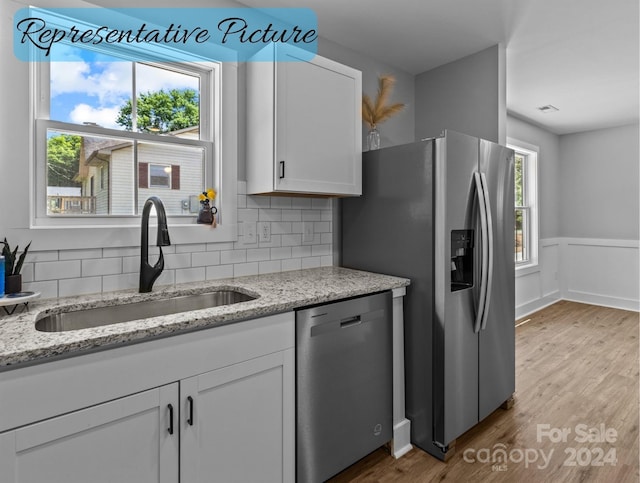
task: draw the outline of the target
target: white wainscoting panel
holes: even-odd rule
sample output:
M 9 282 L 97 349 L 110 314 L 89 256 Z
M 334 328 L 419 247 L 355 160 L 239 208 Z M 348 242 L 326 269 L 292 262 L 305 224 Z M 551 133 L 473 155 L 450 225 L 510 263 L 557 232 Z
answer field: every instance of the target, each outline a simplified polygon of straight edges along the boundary
M 617 240 L 599 239 L 565 238 L 563 242 L 562 253 L 562 298 L 587 303 L 623 309 L 638 311 L 640 290 L 639 275 L 639 244 L 637 240 Z
M 561 239 L 557 238 L 540 239 L 538 265 L 534 267 L 521 269 L 516 271 L 516 320 L 555 302 L 560 299 L 560 265 Z

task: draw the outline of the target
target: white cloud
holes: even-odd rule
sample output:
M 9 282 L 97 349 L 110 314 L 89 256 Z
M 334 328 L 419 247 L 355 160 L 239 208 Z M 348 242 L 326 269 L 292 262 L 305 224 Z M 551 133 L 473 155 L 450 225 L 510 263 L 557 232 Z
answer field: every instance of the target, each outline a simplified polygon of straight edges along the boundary
M 119 111 L 119 107 L 105 107 L 95 108 L 83 103 L 75 106 L 70 114 L 71 121 L 76 124 L 91 123 L 95 123 L 103 127 L 118 129 L 122 129 L 122 127 L 115 123 Z

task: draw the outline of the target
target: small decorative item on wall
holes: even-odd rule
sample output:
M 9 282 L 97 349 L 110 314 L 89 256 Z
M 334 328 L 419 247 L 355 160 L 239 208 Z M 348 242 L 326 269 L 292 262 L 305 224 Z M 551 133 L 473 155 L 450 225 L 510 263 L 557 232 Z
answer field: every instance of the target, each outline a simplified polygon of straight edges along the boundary
M 210 188 L 199 194 L 200 208 L 197 220 L 197 224 L 206 224 L 211 225 L 214 229 L 217 225 L 216 217 L 218 209 L 212 204 L 217 194 L 215 190 Z
M 5 237 L 2 243 L 3 243 L 2 255 L 4 256 L 5 262 L 5 273 L 3 275 L 5 279 L 5 293 L 8 294 L 18 293 L 22 291 L 22 279 L 21 270 L 28 251 L 32 242 L 29 243 L 18 257 L 18 253 L 19 247 L 16 245 L 15 249 L 11 250 L 10 246 Z
M 398 103 L 387 105 L 387 102 L 395 83 L 395 78 L 390 75 L 383 75 L 378 78 L 378 90 L 375 102 L 373 102 L 369 96 L 364 94 L 362 100 L 362 118 L 369 128 L 367 139 L 368 150 L 380 149 L 380 135 L 378 129 L 378 125 L 387 120 L 405 108 L 403 103 Z

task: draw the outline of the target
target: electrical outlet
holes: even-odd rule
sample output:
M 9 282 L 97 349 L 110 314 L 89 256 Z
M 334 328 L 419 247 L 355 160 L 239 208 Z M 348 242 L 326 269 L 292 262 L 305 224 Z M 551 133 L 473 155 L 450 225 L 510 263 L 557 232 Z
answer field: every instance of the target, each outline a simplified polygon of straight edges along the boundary
M 243 227 L 243 240 L 244 244 L 255 244 L 257 241 L 256 227 L 256 223 L 250 222 L 242 223 Z
M 303 222 L 303 242 L 313 242 L 314 238 L 314 227 L 313 222 Z
M 262 242 L 270 242 L 271 240 L 271 223 L 269 222 L 259 222 L 258 225 L 258 231 L 259 241 Z

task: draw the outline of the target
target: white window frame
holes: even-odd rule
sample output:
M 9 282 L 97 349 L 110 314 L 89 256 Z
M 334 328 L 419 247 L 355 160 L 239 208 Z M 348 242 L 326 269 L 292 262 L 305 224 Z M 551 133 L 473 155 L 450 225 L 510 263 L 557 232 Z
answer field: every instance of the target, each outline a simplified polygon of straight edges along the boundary
M 538 184 L 538 165 L 539 149 L 537 146 L 512 138 L 508 138 L 507 146 L 515 151 L 522 154 L 525 158 L 524 184 L 523 188 L 527 213 L 525 226 L 522 228 L 525 234 L 528 253 L 528 259 L 515 263 L 516 270 L 520 275 L 538 270 L 539 260 L 539 227 Z
M 29 62 L 30 92 L 29 106 L 32 122 L 29 135 L 32 147 L 30 168 L 28 213 L 23 213 L 28 220 L 28 229 L 20 228 L 12 229 L 9 233 L 20 238 L 37 240 L 46 236 L 46 249 L 69 249 L 138 246 L 140 238 L 140 215 L 114 216 L 54 217 L 46 216 L 46 129 L 51 128 L 91 135 L 111 135 L 121 138 L 130 137 L 155 143 L 170 142 L 167 136 L 106 129 L 49 120 L 49 64 L 45 62 Z M 216 229 L 206 229 L 196 223 L 196 216 L 169 216 L 168 223 L 173 244 L 192 243 L 229 242 L 237 239 L 237 62 L 203 62 L 181 63 L 179 70 L 210 72 L 207 84 L 206 102 L 215 107 L 209 125 L 205 122 L 200 126 L 201 136 L 205 141 L 172 137 L 170 141 L 175 144 L 196 145 L 209 145 L 206 150 L 211 158 L 205 161 L 205 188 L 212 187 L 219 193 L 216 203 L 220 214 L 219 223 Z M 159 63 L 164 69 L 167 63 Z M 201 83 L 201 103 L 203 92 Z M 34 51 L 34 58 L 39 53 Z M 46 233 L 38 234 L 43 229 Z

